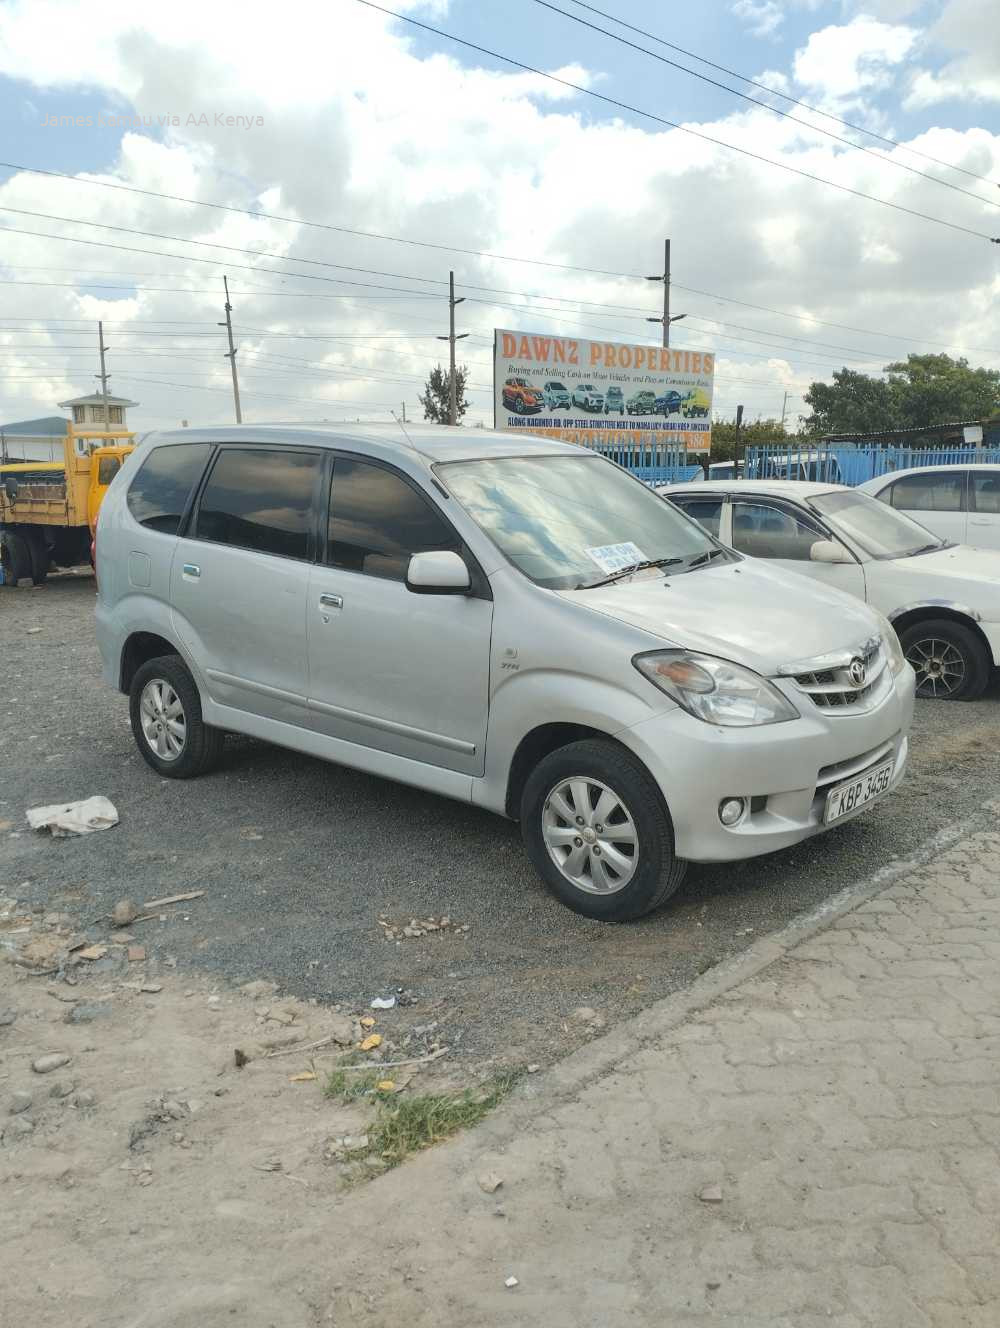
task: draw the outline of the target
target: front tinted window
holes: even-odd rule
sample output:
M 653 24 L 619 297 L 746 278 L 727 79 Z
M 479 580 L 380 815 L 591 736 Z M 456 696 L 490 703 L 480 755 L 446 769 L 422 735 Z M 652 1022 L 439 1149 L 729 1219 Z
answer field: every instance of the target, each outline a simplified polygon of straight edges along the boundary
M 683 511 L 695 520 L 712 535 L 718 538 L 720 533 L 720 528 L 723 498 L 685 498 L 671 500 Z
M 893 483 L 891 491 L 891 506 L 905 511 L 961 512 L 964 483 L 964 471 L 950 474 L 938 473 L 905 476 Z
M 750 556 L 808 561 L 813 544 L 824 537 L 820 528 L 809 521 L 779 507 L 760 502 L 736 501 L 733 508 L 733 547 Z
M 148 528 L 168 534 L 176 534 L 191 494 L 201 476 L 213 446 L 207 443 L 193 443 L 153 448 L 142 463 L 129 488 L 127 504 L 134 519 Z
M 334 567 L 388 579 L 405 580 L 410 557 L 417 552 L 448 550 L 461 552 L 461 544 L 454 532 L 427 501 L 400 476 L 382 467 L 339 456 L 335 463 L 331 489 L 327 555 L 327 562 Z
M 437 470 L 458 500 L 511 563 L 536 583 L 552 589 L 581 588 L 601 580 L 608 570 L 604 550 L 622 544 L 635 546 L 642 561 L 676 558 L 679 562 L 716 548 L 709 537 L 641 483 L 597 456 L 522 456 L 447 464 Z
M 314 495 L 320 458 L 315 454 L 279 450 L 224 448 L 219 455 L 202 495 L 197 518 L 195 538 L 275 555 L 301 559 L 309 557 Z

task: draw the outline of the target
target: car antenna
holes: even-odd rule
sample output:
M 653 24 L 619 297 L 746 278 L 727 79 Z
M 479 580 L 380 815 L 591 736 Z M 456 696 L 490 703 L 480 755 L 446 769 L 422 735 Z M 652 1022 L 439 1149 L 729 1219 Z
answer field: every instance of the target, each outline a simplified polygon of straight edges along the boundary
M 394 420 L 399 426 L 411 448 L 416 451 L 417 450 L 413 441 L 406 429 L 405 423 L 394 411 L 390 411 Z

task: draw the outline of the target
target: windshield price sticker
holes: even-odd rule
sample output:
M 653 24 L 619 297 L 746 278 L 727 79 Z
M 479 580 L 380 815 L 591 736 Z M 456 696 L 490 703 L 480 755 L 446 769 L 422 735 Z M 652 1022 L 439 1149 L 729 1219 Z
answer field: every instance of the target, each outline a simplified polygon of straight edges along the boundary
M 617 544 L 587 548 L 585 553 L 607 574 L 611 574 L 647 560 L 646 555 L 631 541 Z

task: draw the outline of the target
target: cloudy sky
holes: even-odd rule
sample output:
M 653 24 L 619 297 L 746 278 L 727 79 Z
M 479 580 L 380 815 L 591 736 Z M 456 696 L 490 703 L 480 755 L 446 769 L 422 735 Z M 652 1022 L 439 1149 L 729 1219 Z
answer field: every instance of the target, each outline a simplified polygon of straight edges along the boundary
M 1000 50 L 996 0 L 709 0 L 695 4 L 511 0 L 386 0 L 387 7 L 487 49 L 479 52 L 352 0 L 302 0 L 120 5 L 102 0 L 5 0 L 0 14 L 0 246 L 2 422 L 51 414 L 57 401 L 94 388 L 97 319 L 104 319 L 113 391 L 141 402 L 129 421 L 140 428 L 230 421 L 233 406 L 223 330 L 222 274 L 230 280 L 246 419 L 385 419 L 404 402 L 412 419 L 425 375 L 445 350 L 447 270 L 455 268 L 473 421 L 491 421 L 492 335 L 495 326 L 631 341 L 656 340 L 659 290 L 643 278 L 661 269 L 663 237 L 673 241 L 673 344 L 717 351 L 717 418 L 744 402 L 748 416 L 800 413 L 807 384 L 845 364 L 871 371 L 909 351 L 946 350 L 1000 368 L 1000 177 Z M 500 54 L 534 67 L 540 75 L 503 63 Z

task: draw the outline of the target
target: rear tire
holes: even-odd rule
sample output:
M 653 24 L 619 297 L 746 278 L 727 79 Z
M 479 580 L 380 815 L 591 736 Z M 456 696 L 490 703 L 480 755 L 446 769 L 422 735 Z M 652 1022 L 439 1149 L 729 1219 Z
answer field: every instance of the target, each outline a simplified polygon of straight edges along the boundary
M 203 723 L 200 693 L 191 674 L 180 655 L 168 655 L 152 659 L 139 667 L 130 686 L 130 717 L 134 736 L 141 755 L 156 772 L 165 778 L 186 779 L 196 777 L 209 771 L 219 761 L 224 745 L 224 733 Z
M 30 572 L 34 586 L 40 586 L 45 584 L 50 567 L 50 556 L 48 547 L 40 530 L 36 529 L 27 529 L 24 534 L 24 538 L 29 551 L 30 567 Z
M 525 785 L 520 808 L 522 835 L 528 855 L 545 884 L 562 903 L 585 916 L 612 923 L 631 921 L 659 907 L 679 888 L 688 864 L 675 856 L 672 824 L 658 788 L 650 775 L 632 754 L 611 741 L 587 740 L 573 743 L 548 755 L 534 768 Z
M 926 698 L 962 701 L 970 701 L 980 697 L 989 681 L 992 662 L 982 642 L 972 629 L 950 619 L 928 619 L 914 624 L 900 633 L 900 641 L 905 655 L 917 674 L 917 695 Z
M 0 561 L 4 574 L 4 583 L 16 587 L 23 578 L 31 575 L 31 557 L 29 547 L 22 534 L 15 530 L 7 529 L 0 531 Z

